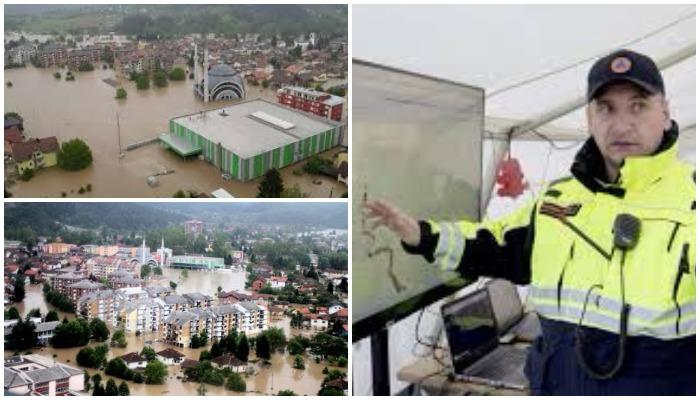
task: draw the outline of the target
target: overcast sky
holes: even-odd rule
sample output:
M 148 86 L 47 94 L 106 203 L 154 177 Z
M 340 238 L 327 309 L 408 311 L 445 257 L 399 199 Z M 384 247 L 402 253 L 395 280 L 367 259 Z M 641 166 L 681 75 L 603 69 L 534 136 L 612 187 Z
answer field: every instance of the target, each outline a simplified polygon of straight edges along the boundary
M 633 5 L 611 6 L 596 5 L 584 6 L 525 6 L 487 5 L 437 6 L 407 5 L 353 5 L 352 51 L 353 57 L 482 87 L 489 92 L 560 67 L 601 54 L 637 39 L 695 12 L 694 5 L 658 6 L 639 6 Z M 587 63 L 576 68 L 513 91 L 488 99 L 486 103 L 486 115 L 513 118 L 527 118 L 584 93 L 586 74 L 591 63 Z M 683 125 L 695 122 L 695 56 L 664 73 L 675 116 Z M 692 16 L 655 35 L 628 47 L 646 53 L 655 58 L 666 56 L 674 50 L 695 42 L 696 17 Z M 578 112 L 558 121 L 561 125 L 579 128 L 585 127 L 582 113 Z

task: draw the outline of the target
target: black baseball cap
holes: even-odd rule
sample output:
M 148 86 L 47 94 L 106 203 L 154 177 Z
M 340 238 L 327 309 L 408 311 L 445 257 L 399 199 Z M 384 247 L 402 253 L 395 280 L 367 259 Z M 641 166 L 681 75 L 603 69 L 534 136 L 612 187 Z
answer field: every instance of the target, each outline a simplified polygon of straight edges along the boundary
M 614 82 L 625 81 L 630 82 L 640 87 L 651 94 L 661 93 L 665 93 L 664 83 L 660 72 L 654 61 L 648 56 L 630 50 L 622 49 L 614 52 L 598 60 L 591 68 L 589 72 L 588 79 L 587 101 L 590 103 L 596 96 L 604 86 Z

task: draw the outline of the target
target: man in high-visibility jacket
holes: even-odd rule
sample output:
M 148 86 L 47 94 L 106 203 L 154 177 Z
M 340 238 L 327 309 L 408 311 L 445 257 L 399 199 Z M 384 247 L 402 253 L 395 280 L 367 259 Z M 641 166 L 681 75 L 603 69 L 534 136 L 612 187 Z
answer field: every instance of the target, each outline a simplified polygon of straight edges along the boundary
M 466 277 L 488 276 L 508 279 L 517 284 L 529 284 L 529 299 L 541 319 L 542 335 L 531 347 L 525 370 L 532 394 L 620 395 L 695 394 L 695 168 L 678 160 L 678 125 L 670 118 L 663 80 L 654 62 L 649 57 L 624 49 L 598 60 L 589 71 L 587 117 L 591 138 L 582 146 L 571 167 L 572 176 L 552 183 L 538 199 L 503 219 L 478 223 L 468 221 L 450 222 L 418 221 L 391 204 L 380 200 L 365 202 L 365 211 L 378 225 L 386 225 L 400 237 L 406 252 L 419 254 L 441 269 L 458 271 Z

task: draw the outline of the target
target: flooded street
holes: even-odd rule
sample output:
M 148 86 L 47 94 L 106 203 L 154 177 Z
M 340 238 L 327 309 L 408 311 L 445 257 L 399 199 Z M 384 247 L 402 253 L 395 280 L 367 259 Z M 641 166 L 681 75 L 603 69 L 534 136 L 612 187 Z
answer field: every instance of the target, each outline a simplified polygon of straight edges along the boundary
M 318 364 L 312 359 L 306 357 L 306 370 L 293 369 L 293 357 L 285 354 L 274 354 L 270 366 L 262 367 L 258 364 L 254 365 L 255 373 L 246 378 L 248 394 L 275 394 L 281 390 L 289 389 L 303 395 L 316 395 L 324 378 L 322 371 L 327 365 L 323 362 Z M 177 293 L 199 292 L 215 297 L 217 287 L 221 285 L 223 290 L 231 290 L 244 291 L 246 271 L 188 271 L 188 278 L 182 279 L 180 269 L 165 268 L 163 272 L 165 276 L 178 283 Z M 179 365 L 168 366 L 169 374 L 165 383 L 161 385 L 150 385 L 127 382 L 132 395 L 197 395 L 198 383 L 181 381 L 183 374 Z M 155 341 L 156 333 L 148 333 L 137 337 L 134 333 L 126 333 L 128 344 L 126 348 L 110 348 L 107 359 L 122 355 L 134 351 L 138 352 L 147 345 L 158 351 L 171 347 Z M 26 299 L 20 304 L 15 305 L 23 316 L 32 308 L 40 308 L 43 314 L 54 308 L 44 302 L 41 284 L 27 286 Z M 80 348 L 60 349 L 45 347 L 33 349 L 33 352 L 72 366 L 77 366 L 75 359 Z M 301 331 L 290 328 L 290 317 L 271 322 L 271 326 L 282 328 L 288 339 L 297 334 L 312 335 L 314 331 Z M 203 347 L 196 349 L 176 348 L 188 358 L 198 360 L 200 353 L 209 347 Z M 207 395 L 235 395 L 223 387 L 207 385 Z M 74 315 L 59 312 L 60 318 L 67 316 L 72 319 Z M 13 354 L 9 351 L 5 351 L 5 358 Z M 95 369 L 88 369 L 90 374 L 97 373 Z M 104 382 L 109 378 L 102 373 Z M 121 383 L 121 379 L 115 379 L 117 384 Z M 94 347 L 97 343 L 91 342 L 90 346 Z M 251 359 L 255 352 L 251 350 Z
M 76 80 L 71 82 L 54 78 L 55 68 L 38 69 L 29 67 L 5 70 L 5 82 L 12 81 L 13 87 L 5 87 L 5 112 L 17 112 L 24 118 L 25 134 L 30 137 L 56 136 L 61 141 L 77 137 L 84 139 L 92 149 L 93 163 L 89 168 L 76 172 L 70 172 L 54 167 L 39 171 L 29 182 L 18 182 L 7 189 L 16 197 L 62 197 L 63 193 L 68 197 L 170 197 L 179 190 L 207 193 L 222 187 L 237 197 L 255 197 L 260 179 L 244 183 L 224 180 L 213 165 L 197 159 L 185 161 L 154 143 L 125 153 L 123 158 L 119 157 L 120 141 L 122 150 L 129 144 L 152 138 L 168 130 L 169 119 L 180 115 L 217 108 L 236 103 L 230 100 L 208 103 L 201 102 L 192 92 L 192 80 L 172 82 L 166 87 L 137 91 L 133 82 L 122 80 L 122 84 L 129 94 L 126 100 L 115 100 L 116 89 L 102 80 L 116 78 L 113 70 L 103 70 L 99 65 L 94 72 L 75 72 Z M 286 185 L 299 184 L 302 190 L 312 197 L 328 197 L 332 189 L 334 197 L 338 197 L 348 190 L 343 184 L 327 177 L 294 176 L 292 171 L 302 166 L 303 161 L 281 170 Z M 247 99 L 263 98 L 275 102 L 275 90 L 249 85 Z M 173 174 L 159 177 L 160 185 L 152 188 L 146 182 L 147 176 L 166 169 L 175 170 Z M 78 194 L 79 187 L 92 184 L 92 191 L 82 195 Z M 337 148 L 324 153 L 327 158 L 338 152 Z M 311 183 L 319 178 L 320 184 Z M 119 117 L 119 130 L 117 126 L 117 113 Z

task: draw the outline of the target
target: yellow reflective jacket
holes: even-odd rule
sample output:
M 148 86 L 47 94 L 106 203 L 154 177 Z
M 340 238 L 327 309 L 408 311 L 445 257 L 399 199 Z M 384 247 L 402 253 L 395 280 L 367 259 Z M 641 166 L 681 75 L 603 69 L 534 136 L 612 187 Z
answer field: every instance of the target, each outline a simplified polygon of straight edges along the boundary
M 622 305 L 621 268 L 624 281 L 625 304 L 629 304 L 628 331 L 629 336 L 648 336 L 660 339 L 674 339 L 695 335 L 695 180 L 693 167 L 677 159 L 677 124 L 670 130 L 665 132 L 662 144 L 654 155 L 626 159 L 616 184 L 605 183 L 604 162 L 594 142 L 590 139 L 577 155 L 571 169 L 573 176 L 553 183 L 541 197 L 505 218 L 477 223 L 468 221 L 450 222 L 421 221 L 421 243 L 415 247 L 403 245 L 408 252 L 422 254 L 439 268 L 458 271 L 466 277 L 487 276 L 506 278 L 516 283 L 530 285 L 529 300 L 540 316 L 618 333 Z M 613 227 L 616 216 L 623 213 L 631 214 L 641 221 L 638 243 L 623 256 L 621 249 L 615 249 Z

